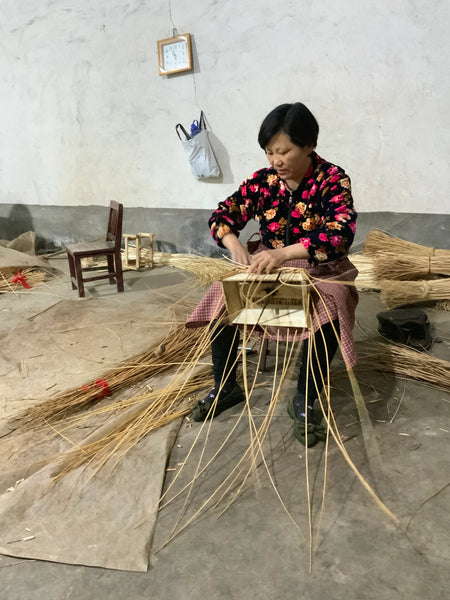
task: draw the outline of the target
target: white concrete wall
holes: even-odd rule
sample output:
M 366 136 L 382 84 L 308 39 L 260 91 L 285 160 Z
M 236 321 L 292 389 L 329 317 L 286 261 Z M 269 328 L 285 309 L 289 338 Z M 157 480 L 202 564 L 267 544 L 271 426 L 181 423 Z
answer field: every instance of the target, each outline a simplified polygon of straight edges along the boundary
M 1 30 L 0 47 L 0 202 L 48 205 L 107 204 L 111 198 L 121 200 L 127 206 L 182 208 L 212 208 L 256 168 L 266 165 L 256 140 L 261 119 L 278 103 L 301 100 L 316 114 L 322 128 L 317 152 L 349 171 L 359 211 L 383 211 L 449 213 L 448 168 L 450 129 L 449 49 L 450 3 L 445 0 L 235 0 L 171 0 L 172 16 L 179 33 L 190 32 L 194 40 L 195 73 L 160 78 L 157 67 L 157 40 L 172 35 L 168 0 L 1 0 L 0 7 Z M 224 173 L 221 182 L 208 183 L 194 180 L 173 127 L 179 120 L 188 126 L 202 107 L 214 132 L 213 142 Z

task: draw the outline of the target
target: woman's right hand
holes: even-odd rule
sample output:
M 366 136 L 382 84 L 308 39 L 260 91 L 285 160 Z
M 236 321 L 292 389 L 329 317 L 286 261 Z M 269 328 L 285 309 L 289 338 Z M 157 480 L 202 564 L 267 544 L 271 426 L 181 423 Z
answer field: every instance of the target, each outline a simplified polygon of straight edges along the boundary
M 241 243 L 236 235 L 232 233 L 228 233 L 222 238 L 222 242 L 225 247 L 231 252 L 231 257 L 233 261 L 241 265 L 247 266 L 251 264 L 251 256 L 245 247 Z

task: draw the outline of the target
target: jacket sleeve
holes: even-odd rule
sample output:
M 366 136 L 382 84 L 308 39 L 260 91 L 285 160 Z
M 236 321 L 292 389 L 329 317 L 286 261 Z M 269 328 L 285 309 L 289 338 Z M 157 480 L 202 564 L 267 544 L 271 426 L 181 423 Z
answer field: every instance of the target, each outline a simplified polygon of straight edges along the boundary
M 356 228 L 355 224 L 357 215 L 353 205 L 350 179 L 343 170 L 335 166 L 331 166 L 327 171 L 323 180 L 317 183 L 318 189 L 310 191 L 318 195 L 318 203 L 321 207 L 319 215 L 315 214 L 313 218 L 318 222 L 309 224 L 307 219 L 303 227 L 307 229 L 312 228 L 309 232 L 305 230 L 306 235 L 299 240 L 308 250 L 310 257 L 310 262 L 314 263 L 331 261 L 346 255 L 353 241 Z
M 218 207 L 213 213 L 208 223 L 211 231 L 211 235 L 218 245 L 223 248 L 222 238 L 228 233 L 233 233 L 239 237 L 239 232 L 244 228 L 248 221 L 254 218 L 259 196 L 259 174 L 257 171 L 252 177 L 244 181 L 236 192 L 230 196 L 224 201 L 219 203 Z

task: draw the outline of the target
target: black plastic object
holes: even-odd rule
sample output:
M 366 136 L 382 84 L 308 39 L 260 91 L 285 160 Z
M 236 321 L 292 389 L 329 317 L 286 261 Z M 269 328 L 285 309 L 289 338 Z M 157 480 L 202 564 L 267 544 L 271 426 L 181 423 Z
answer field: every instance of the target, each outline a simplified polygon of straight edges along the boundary
M 384 337 L 398 343 L 404 344 L 419 350 L 427 350 L 431 347 L 432 341 L 430 330 L 430 323 L 427 315 L 424 311 L 419 309 L 400 308 L 378 313 L 377 318 L 379 323 L 378 328 L 378 332 Z

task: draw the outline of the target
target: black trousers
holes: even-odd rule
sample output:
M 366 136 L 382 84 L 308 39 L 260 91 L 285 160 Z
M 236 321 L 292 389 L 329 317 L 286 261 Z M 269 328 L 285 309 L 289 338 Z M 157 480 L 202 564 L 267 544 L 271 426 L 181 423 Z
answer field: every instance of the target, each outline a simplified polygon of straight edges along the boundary
M 210 330 L 212 335 L 211 351 L 212 350 L 213 373 L 216 388 L 219 388 L 220 384 L 224 384 L 226 388 L 231 387 L 236 383 L 236 373 L 237 369 L 236 360 L 240 337 L 238 328 L 228 325 L 221 325 L 217 326 L 217 322 L 213 321 L 210 326 Z
M 323 325 L 321 329 L 316 332 L 314 338 L 314 343 L 308 338 L 303 344 L 300 369 L 297 386 L 298 395 L 305 399 L 308 395 L 308 404 L 311 404 L 323 388 L 322 374 L 325 379 L 327 370 L 327 363 L 331 363 L 337 349 L 339 342 L 333 329 L 333 325 L 339 336 L 339 323 L 337 319 L 333 324 L 327 323 Z M 240 337 L 238 328 L 228 325 L 217 326 L 214 321 L 210 327 L 213 336 L 212 343 L 212 356 L 215 387 L 219 387 L 222 381 L 228 387 L 233 385 L 236 381 L 236 360 Z M 312 344 L 311 351 L 310 364 L 308 365 L 309 344 Z M 308 380 L 308 386 L 305 385 Z
M 339 340 L 337 336 L 340 332 L 338 319 L 332 323 L 327 323 L 314 333 L 314 343 L 309 337 L 303 344 L 300 369 L 297 386 L 298 395 L 307 400 L 310 407 L 323 388 L 323 382 L 322 377 L 326 380 L 327 369 L 335 354 L 339 344 Z M 308 353 L 310 344 L 311 348 L 310 364 L 308 366 Z M 333 324 L 336 331 L 336 334 L 333 329 Z

